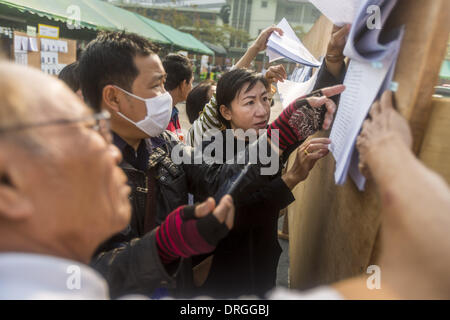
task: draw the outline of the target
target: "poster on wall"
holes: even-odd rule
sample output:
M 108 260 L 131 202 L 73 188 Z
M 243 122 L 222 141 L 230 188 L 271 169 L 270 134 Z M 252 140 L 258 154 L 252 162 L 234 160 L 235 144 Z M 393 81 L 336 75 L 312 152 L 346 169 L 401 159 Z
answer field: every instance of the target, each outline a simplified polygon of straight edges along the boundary
M 41 38 L 41 51 L 50 52 L 55 52 L 68 53 L 68 42 L 63 40 L 59 40 L 47 39 Z
M 38 51 L 37 38 L 33 37 L 29 37 L 31 38 L 28 38 L 28 50 L 31 51 L 36 52 Z
M 20 36 L 16 36 L 18 35 L 14 36 L 14 51 L 17 52 L 24 52 L 28 51 L 28 37 Z
M 202 55 L 201 60 L 201 73 L 209 72 L 208 71 L 208 66 L 209 56 L 207 55 Z
M 16 52 L 14 53 L 15 59 L 15 63 L 22 65 L 28 65 L 28 56 L 27 52 Z
M 55 76 L 59 75 L 60 71 L 67 65 L 65 64 L 41 64 L 41 71 L 47 74 L 51 75 L 55 75 Z
M 38 32 L 40 37 L 44 38 L 55 39 L 59 39 L 59 27 L 51 26 L 43 24 L 38 24 Z
M 58 58 L 58 53 L 56 52 L 41 52 L 41 64 L 57 64 L 59 63 Z

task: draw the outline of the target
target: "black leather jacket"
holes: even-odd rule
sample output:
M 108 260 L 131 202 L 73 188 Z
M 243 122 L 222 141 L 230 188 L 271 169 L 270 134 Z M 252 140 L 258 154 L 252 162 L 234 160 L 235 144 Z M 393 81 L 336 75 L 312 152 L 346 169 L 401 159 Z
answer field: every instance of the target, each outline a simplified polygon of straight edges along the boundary
M 176 296 L 188 297 L 192 286 L 192 271 L 190 259 L 182 259 L 172 266 L 163 266 L 159 258 L 156 246 L 154 231 L 144 234 L 144 217 L 147 207 L 148 176 L 146 172 L 134 169 L 130 164 L 122 161 L 121 166 L 128 177 L 128 181 L 133 190 L 130 196 L 133 209 L 130 225 L 126 229 L 109 240 L 99 248 L 91 264 L 105 277 L 109 284 L 111 296 L 116 297 L 124 294 L 137 293 L 152 295 L 156 289 L 161 287 L 177 289 L 171 293 Z M 196 199 L 204 199 L 215 194 L 219 187 L 227 183 L 230 177 L 235 175 L 242 170 L 243 165 L 235 164 L 217 164 L 209 165 L 203 162 L 199 164 L 174 164 L 170 157 L 173 149 L 180 146 L 179 142 L 173 133 L 166 131 L 158 137 L 161 144 L 151 152 L 149 163 L 156 181 L 156 212 L 155 219 L 156 225 L 160 224 L 168 214 L 179 206 L 187 203 L 188 193 L 193 193 Z M 278 172 L 272 176 L 260 175 L 261 165 L 256 164 L 251 166 L 245 181 L 237 194 L 252 195 L 251 189 L 255 190 L 278 177 Z M 345 73 L 344 67 L 339 79 L 334 78 L 328 71 L 324 62 L 324 66 L 320 69 L 315 89 L 342 83 Z M 289 155 L 300 144 L 298 143 L 289 147 L 283 154 L 279 167 L 285 162 Z M 234 201 L 237 208 L 251 197 L 243 197 Z M 192 157 L 192 148 L 183 146 L 182 151 L 188 157 Z M 245 153 L 248 157 L 249 147 Z M 337 100 L 338 96 L 332 99 Z
M 120 165 L 128 177 L 128 182 L 132 189 L 130 196 L 133 210 L 130 225 L 124 230 L 101 245 L 93 259 L 91 265 L 105 277 L 110 287 L 110 293 L 113 298 L 124 294 L 137 293 L 151 296 L 160 287 L 177 290 L 169 290 L 172 295 L 179 297 L 190 297 L 192 287 L 192 268 L 190 259 L 181 259 L 173 266 L 162 266 L 157 251 L 154 231 L 144 234 L 144 217 L 147 209 L 148 174 L 152 174 L 155 179 L 156 212 L 155 219 L 156 225 L 160 224 L 168 214 L 181 205 L 188 204 L 188 193 L 194 194 L 197 199 L 202 199 L 215 194 L 219 187 L 227 183 L 230 177 L 239 173 L 243 169 L 243 164 L 176 164 L 172 161 L 171 154 L 175 147 L 184 155 L 184 159 L 193 157 L 193 149 L 181 144 L 172 132 L 166 131 L 159 136 L 159 145 L 151 150 L 149 161 L 149 173 L 135 169 L 124 160 Z M 261 164 L 251 165 L 241 189 L 258 185 L 262 185 L 270 181 L 276 176 L 260 175 Z M 246 155 L 252 151 L 247 146 Z

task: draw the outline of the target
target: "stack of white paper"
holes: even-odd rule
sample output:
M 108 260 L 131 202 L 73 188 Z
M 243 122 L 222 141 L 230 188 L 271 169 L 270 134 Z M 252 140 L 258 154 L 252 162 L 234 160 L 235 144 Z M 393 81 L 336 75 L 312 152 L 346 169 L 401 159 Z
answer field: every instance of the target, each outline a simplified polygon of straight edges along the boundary
M 283 108 L 286 108 L 289 104 L 297 99 L 310 93 L 313 89 L 317 79 L 318 71 L 316 71 L 314 75 L 308 80 L 304 82 L 297 82 L 286 80 L 277 83 L 278 92 L 282 101 Z
M 302 67 L 297 66 L 293 71 L 292 73 L 288 78 L 288 80 L 295 82 L 304 82 L 310 79 L 313 73 L 313 68 L 309 66 L 300 66 Z
M 336 161 L 335 182 L 343 185 L 349 172 L 359 189 L 363 191 L 365 180 L 358 169 L 358 161 L 359 157 L 355 148 L 355 142 L 361 127 L 374 100 L 380 96 L 382 92 L 389 88 L 393 75 L 398 54 L 403 36 L 403 28 L 391 31 L 387 38 L 392 40 L 380 44 L 380 34 L 382 29 L 369 30 L 366 25 L 369 15 L 366 10 L 369 5 L 378 5 L 381 9 L 381 25 L 384 25 L 397 0 L 365 0 L 352 26 L 344 52 L 346 56 L 352 59 L 349 65 L 344 82 L 346 89 L 341 95 L 340 102 L 330 136 L 332 142 L 330 148 Z
M 309 0 L 317 9 L 336 25 L 341 26 L 345 24 L 349 24 L 353 23 L 357 13 L 360 6 L 363 1 L 359 0 Z
M 283 30 L 284 33 L 282 37 L 274 31 L 268 40 L 266 53 L 269 57 L 269 63 L 284 57 L 304 65 L 315 67 L 319 67 L 320 64 L 301 42 L 285 18 L 283 18 L 277 26 L 278 27 Z

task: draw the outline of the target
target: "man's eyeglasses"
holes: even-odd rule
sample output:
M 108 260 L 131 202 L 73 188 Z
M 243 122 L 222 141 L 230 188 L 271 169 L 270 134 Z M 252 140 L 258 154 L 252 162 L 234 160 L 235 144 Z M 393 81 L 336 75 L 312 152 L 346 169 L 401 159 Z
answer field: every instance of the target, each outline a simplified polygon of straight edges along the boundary
M 109 143 L 111 143 L 112 139 L 110 128 L 110 113 L 106 111 L 102 111 L 102 112 L 75 119 L 62 119 L 54 120 L 46 122 L 42 122 L 27 124 L 21 124 L 7 127 L 3 128 L 0 128 L 0 134 L 8 133 L 9 132 L 18 131 L 41 127 L 45 126 L 56 125 L 62 125 L 78 123 L 83 122 L 87 122 L 87 127 L 92 129 L 96 131 Z

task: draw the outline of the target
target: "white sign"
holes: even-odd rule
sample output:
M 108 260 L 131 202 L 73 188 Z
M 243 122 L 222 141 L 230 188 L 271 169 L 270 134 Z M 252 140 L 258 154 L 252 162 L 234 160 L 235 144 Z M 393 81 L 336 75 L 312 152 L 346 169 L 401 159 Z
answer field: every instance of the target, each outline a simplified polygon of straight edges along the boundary
M 58 39 L 59 37 L 59 27 L 50 26 L 48 25 L 40 24 L 38 25 L 39 29 L 39 36 L 42 37 L 47 38 Z

